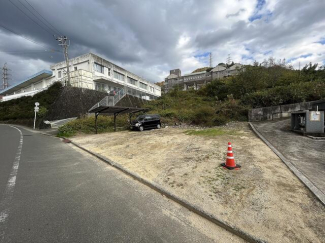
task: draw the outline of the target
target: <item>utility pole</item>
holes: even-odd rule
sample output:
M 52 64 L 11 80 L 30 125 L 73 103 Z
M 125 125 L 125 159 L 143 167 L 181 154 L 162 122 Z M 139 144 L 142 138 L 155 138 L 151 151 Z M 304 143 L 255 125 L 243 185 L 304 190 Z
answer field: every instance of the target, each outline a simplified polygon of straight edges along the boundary
M 8 82 L 10 74 L 7 72 L 11 69 L 8 69 L 6 65 L 8 63 L 5 63 L 2 69 L 2 81 L 3 79 L 2 88 L 3 90 L 9 87 L 9 83 Z
M 61 37 L 57 37 L 56 39 L 59 43 L 60 47 L 61 45 L 63 49 L 66 62 L 67 70 L 67 75 L 68 79 L 67 86 L 70 86 L 71 84 L 70 80 L 69 65 L 68 48 L 70 44 L 70 40 L 65 36 L 59 36 Z
M 210 66 L 212 69 L 213 66 L 213 62 L 212 64 L 213 61 L 212 52 L 210 52 Z

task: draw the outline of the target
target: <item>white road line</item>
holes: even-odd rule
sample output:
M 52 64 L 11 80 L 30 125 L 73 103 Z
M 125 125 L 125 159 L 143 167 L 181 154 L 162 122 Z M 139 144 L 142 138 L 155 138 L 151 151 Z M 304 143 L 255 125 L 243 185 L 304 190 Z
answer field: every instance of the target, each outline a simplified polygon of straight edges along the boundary
M 16 184 L 16 181 L 19 165 L 22 150 L 23 142 L 23 135 L 20 129 L 19 129 L 14 126 L 8 125 L 13 128 L 14 128 L 19 131 L 20 135 L 20 139 L 14 162 L 12 168 L 7 184 L 6 188 L 4 192 L 2 201 L 0 203 L 0 226 L 5 223 L 9 216 L 10 208 L 10 204 L 13 197 L 15 184 Z M 4 233 L 2 229 L 0 231 L 0 236 L 4 237 Z

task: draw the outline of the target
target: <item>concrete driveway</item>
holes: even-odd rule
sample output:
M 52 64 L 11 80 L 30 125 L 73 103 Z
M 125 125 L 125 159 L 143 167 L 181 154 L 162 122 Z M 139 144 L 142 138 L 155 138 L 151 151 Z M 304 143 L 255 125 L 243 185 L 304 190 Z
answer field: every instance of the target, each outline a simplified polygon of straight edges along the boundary
M 256 129 L 287 159 L 306 177 L 325 195 L 325 140 L 315 140 L 290 131 L 290 119 L 286 119 L 284 120 L 280 120 L 261 122 L 254 122 L 253 124 Z

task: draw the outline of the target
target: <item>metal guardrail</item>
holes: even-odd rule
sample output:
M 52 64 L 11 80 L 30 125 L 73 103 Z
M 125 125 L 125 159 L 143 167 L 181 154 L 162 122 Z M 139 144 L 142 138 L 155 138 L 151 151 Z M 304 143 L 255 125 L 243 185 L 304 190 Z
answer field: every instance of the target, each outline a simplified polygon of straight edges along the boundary
M 100 101 L 92 107 L 89 110 L 89 111 L 95 108 L 102 106 L 115 106 L 118 102 L 119 101 L 126 95 L 125 88 L 121 89 L 113 96 L 109 96 L 109 95 L 105 97 Z

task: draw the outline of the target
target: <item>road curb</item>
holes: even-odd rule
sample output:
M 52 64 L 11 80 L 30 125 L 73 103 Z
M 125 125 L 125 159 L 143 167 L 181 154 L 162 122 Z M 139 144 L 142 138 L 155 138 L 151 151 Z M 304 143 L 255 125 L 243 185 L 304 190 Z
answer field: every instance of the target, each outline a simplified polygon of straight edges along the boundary
M 9 124 L 7 125 L 11 125 L 15 126 L 20 127 L 30 132 L 35 133 L 41 134 L 44 135 L 53 137 L 57 137 L 58 138 L 56 135 L 48 133 L 42 131 L 42 129 L 33 129 L 24 125 L 16 124 Z
M 317 188 L 313 183 L 296 168 L 293 163 L 287 159 L 269 142 L 254 126 L 250 121 L 249 124 L 251 128 L 258 137 L 276 154 L 283 162 L 292 172 L 295 176 L 297 176 L 300 181 L 312 192 L 321 203 L 325 206 L 325 197 L 324 193 Z
M 109 159 L 101 155 L 94 152 L 88 150 L 83 147 L 72 141 L 71 140 L 71 144 L 92 155 L 121 171 L 129 176 L 154 190 L 186 208 L 191 211 L 197 214 L 215 224 L 221 227 L 235 235 L 243 239 L 248 242 L 255 243 L 263 243 L 268 242 L 260 239 L 259 239 L 245 232 L 234 226 L 230 225 L 224 221 L 219 219 L 215 217 L 211 214 L 200 208 L 192 204 L 186 200 L 181 198 L 174 194 L 166 190 L 159 185 L 155 183 L 142 178 L 137 174 L 116 163 Z

